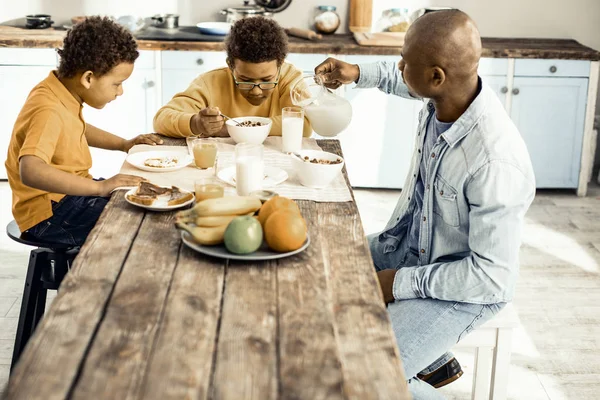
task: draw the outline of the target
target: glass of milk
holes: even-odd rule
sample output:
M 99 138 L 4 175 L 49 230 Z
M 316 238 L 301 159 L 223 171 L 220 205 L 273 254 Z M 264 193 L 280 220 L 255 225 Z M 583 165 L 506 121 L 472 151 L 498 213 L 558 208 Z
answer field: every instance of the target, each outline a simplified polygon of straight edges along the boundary
M 300 107 L 286 107 L 282 109 L 282 151 L 285 153 L 299 152 L 302 148 L 302 144 L 304 120 L 304 110 Z
M 254 191 L 262 189 L 263 181 L 265 177 L 264 172 L 264 152 L 262 144 L 239 143 L 235 147 L 236 178 L 235 176 L 237 194 L 241 196 L 246 196 Z

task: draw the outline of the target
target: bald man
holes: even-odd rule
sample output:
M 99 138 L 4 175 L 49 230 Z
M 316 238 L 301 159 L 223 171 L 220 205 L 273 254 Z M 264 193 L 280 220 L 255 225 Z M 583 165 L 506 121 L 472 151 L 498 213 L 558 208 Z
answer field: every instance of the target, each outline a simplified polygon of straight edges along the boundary
M 535 180 L 528 152 L 518 131 L 495 94 L 479 77 L 477 71 L 481 50 L 481 39 L 474 23 L 464 12 L 453 10 L 428 13 L 414 22 L 407 33 L 399 64 L 381 62 L 367 65 L 352 65 L 330 58 L 314 69 L 332 89 L 353 82 L 360 88 L 376 87 L 386 93 L 425 101 L 420 113 L 415 148 L 410 170 L 397 205 L 384 231 L 368 238 L 384 299 L 388 307 L 410 389 L 415 399 L 433 399 L 444 398 L 435 389 L 453 381 L 462 374 L 461 367 L 448 350 L 468 333 L 494 316 L 513 298 L 519 267 L 518 255 L 524 216 L 535 195 Z

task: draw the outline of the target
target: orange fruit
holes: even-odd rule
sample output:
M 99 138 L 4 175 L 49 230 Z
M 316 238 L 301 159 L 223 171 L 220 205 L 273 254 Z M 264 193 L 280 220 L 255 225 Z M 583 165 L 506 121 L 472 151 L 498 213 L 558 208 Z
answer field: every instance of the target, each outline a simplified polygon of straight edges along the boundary
M 275 196 L 265 202 L 262 206 L 259 211 L 258 216 L 259 221 L 264 228 L 266 222 L 270 215 L 276 211 L 282 210 L 286 210 L 293 211 L 299 214 L 301 213 L 296 203 L 292 200 L 288 198 L 280 196 Z
M 267 244 L 272 250 L 279 252 L 287 252 L 295 250 L 301 247 L 305 242 L 307 235 L 307 229 L 305 220 L 300 213 L 287 209 L 274 211 L 266 221 L 264 227 L 264 237 Z

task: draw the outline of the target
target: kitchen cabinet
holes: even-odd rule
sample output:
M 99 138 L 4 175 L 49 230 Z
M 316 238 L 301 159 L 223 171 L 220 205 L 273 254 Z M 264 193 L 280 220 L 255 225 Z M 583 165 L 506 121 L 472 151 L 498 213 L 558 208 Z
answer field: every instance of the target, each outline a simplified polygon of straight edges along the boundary
M 511 118 L 519 130 L 528 148 L 532 162 L 538 188 L 576 188 L 578 184 L 584 127 L 588 79 L 582 78 L 515 77 L 513 88 L 511 92 L 512 98 Z
M 25 101 L 33 87 L 46 78 L 51 70 L 55 69 L 57 64 L 56 52 L 51 49 L 0 49 L 0 93 L 4 93 L 0 98 L 0 179 L 7 179 L 7 174 L 4 165 L 15 121 Z
M 140 134 L 153 132 L 152 120 L 160 105 L 160 86 L 157 82 L 158 77 L 155 65 L 155 52 L 146 52 L 142 51 L 131 76 L 123 84 L 123 95 L 108 104 L 102 109 L 97 109 L 84 105 L 83 115 L 86 122 L 99 128 L 126 139 L 132 138 Z M 93 163 L 90 173 L 96 178 L 101 177 L 108 178 L 118 173 L 126 155 L 122 152 L 91 148 Z
M 226 67 L 226 56 L 224 52 L 206 52 L 192 51 L 188 52 L 174 51 L 163 51 L 161 55 L 162 68 L 161 72 L 162 78 L 162 92 L 161 96 L 163 105 L 169 102 L 175 94 L 179 93 L 187 89 L 194 79 L 195 79 L 201 74 L 217 68 Z

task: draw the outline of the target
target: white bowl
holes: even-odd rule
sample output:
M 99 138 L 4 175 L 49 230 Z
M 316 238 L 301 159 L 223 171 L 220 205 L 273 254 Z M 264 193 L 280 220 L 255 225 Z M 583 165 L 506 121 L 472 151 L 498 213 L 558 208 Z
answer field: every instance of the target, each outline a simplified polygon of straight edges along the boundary
M 262 117 L 238 117 L 233 119 L 236 121 L 230 120 L 226 120 L 226 126 L 229 134 L 236 143 L 241 143 L 262 144 L 268 136 L 272 126 L 272 122 L 271 119 Z M 236 126 L 236 122 L 240 123 L 245 121 L 260 122 L 264 125 L 253 127 L 248 127 Z
M 302 185 L 312 188 L 323 188 L 328 186 L 338 175 L 341 171 L 344 165 L 343 158 L 332 153 L 314 150 L 303 150 L 298 153 L 303 159 L 306 155 L 309 159 L 330 160 L 328 161 L 341 160 L 341 163 L 333 164 L 318 164 L 298 159 L 298 157 L 292 155 L 292 165 Z

